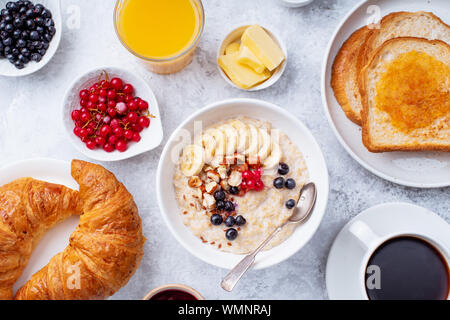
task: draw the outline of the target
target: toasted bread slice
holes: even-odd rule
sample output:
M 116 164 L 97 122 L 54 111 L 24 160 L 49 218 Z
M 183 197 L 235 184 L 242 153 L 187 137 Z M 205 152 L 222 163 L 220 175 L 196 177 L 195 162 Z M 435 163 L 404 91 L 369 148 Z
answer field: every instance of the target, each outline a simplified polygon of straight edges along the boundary
M 368 64 L 362 70 L 359 85 L 361 89 L 363 129 L 362 134 L 363 142 L 367 149 L 372 152 L 434 150 L 450 152 L 450 45 L 442 41 L 409 37 L 390 39 L 376 50 Z M 385 98 L 379 103 L 390 108 L 390 112 L 376 104 L 379 97 Z M 407 124 L 406 130 L 394 122 L 399 119 L 401 123 Z M 389 83 L 380 83 L 380 79 L 389 79 Z M 429 59 L 434 64 L 424 64 L 425 59 Z M 429 87 L 434 89 L 428 92 Z M 402 65 L 407 58 L 407 63 Z
M 366 41 L 372 30 L 365 26 L 356 31 L 345 41 L 337 55 L 332 66 L 331 83 L 336 99 L 349 119 L 359 125 L 361 124 L 360 111 L 360 95 L 358 85 L 357 68 L 357 60 L 361 48 Z
M 367 63 L 374 52 L 381 44 L 390 39 L 398 37 L 416 37 L 425 38 L 431 40 L 437 39 L 450 43 L 450 27 L 433 14 L 426 12 L 394 12 L 384 17 L 380 22 L 379 26 L 372 29 L 368 27 L 364 27 L 356 31 L 344 44 L 337 55 L 333 66 L 331 83 L 337 100 L 350 120 L 360 125 L 362 124 L 361 116 L 362 104 L 358 84 L 361 70 Z

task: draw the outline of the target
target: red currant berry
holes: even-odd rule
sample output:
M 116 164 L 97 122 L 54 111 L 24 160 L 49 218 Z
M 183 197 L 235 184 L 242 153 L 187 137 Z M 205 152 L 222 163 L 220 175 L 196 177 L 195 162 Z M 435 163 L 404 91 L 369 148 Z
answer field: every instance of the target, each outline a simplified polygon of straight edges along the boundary
M 109 100 L 107 104 L 108 107 L 111 108 L 115 108 L 117 103 L 115 103 L 117 102 L 113 100 Z
M 87 100 L 89 96 L 89 94 L 88 90 L 82 90 L 79 92 L 79 96 L 81 100 Z
M 100 83 L 100 86 L 104 89 L 108 89 L 110 87 L 110 83 L 106 80 L 102 80 Z
M 97 103 L 98 102 L 99 96 L 95 94 L 90 94 L 89 99 L 89 101 L 93 103 Z
M 250 180 L 254 178 L 253 173 L 249 170 L 247 170 L 242 173 L 242 178 L 245 180 Z
M 142 132 L 143 128 L 139 125 L 137 124 L 132 124 L 131 126 L 131 130 L 135 131 L 133 132 L 138 132 L 138 133 Z
M 128 108 L 126 104 L 123 102 L 118 102 L 116 106 L 116 110 L 119 114 L 123 115 L 127 112 Z
M 255 184 L 255 190 L 258 191 L 262 191 L 264 188 L 264 184 L 261 180 L 257 180 Z
M 251 190 L 255 189 L 255 187 L 256 181 L 252 179 L 248 179 L 247 182 L 247 189 Z
M 145 100 L 140 100 L 139 103 L 139 109 L 143 111 L 146 110 L 148 110 L 149 107 L 148 102 L 144 101 Z
M 79 134 L 81 138 L 84 138 L 88 136 L 88 132 L 87 129 L 83 128 L 82 127 L 79 131 Z
M 75 122 L 75 126 L 80 128 L 84 126 L 84 123 L 80 120 Z
M 93 150 L 96 148 L 96 143 L 94 141 L 90 140 L 88 140 L 87 142 L 86 140 L 86 145 L 88 149 Z
M 112 90 L 109 90 L 107 93 L 107 98 L 110 100 L 115 100 L 117 95 L 116 96 L 116 91 Z
M 103 148 L 106 152 L 110 152 L 114 151 L 114 146 L 108 143 L 104 144 Z
M 107 90 L 106 90 L 103 88 L 99 90 L 99 96 L 105 98 L 107 97 Z
M 141 137 L 139 133 L 137 132 L 136 131 L 133 135 L 132 140 L 135 142 L 139 142 L 141 139 Z
M 94 129 L 96 129 L 97 125 L 96 122 L 92 121 L 90 123 L 89 121 L 88 127 Z
M 87 100 L 81 100 L 80 102 L 80 106 L 85 107 L 86 107 L 89 101 Z
M 128 109 L 131 111 L 135 111 L 138 110 L 138 104 L 134 103 L 136 102 L 132 100 L 133 101 L 128 102 L 127 107 L 128 105 Z
M 119 127 L 120 127 L 120 121 L 116 118 L 115 118 L 111 120 L 110 125 L 113 129 Z
M 124 95 L 118 95 L 116 99 L 117 102 L 124 102 L 125 100 L 125 99 Z
M 123 140 L 119 140 L 116 144 L 116 149 L 121 152 L 125 152 L 127 149 L 127 142 Z
M 150 119 L 144 116 L 141 116 L 138 121 L 138 123 L 141 127 L 146 128 L 148 128 L 150 124 Z
M 110 126 L 108 125 L 103 125 L 100 129 L 100 136 L 104 137 L 106 138 L 110 133 L 111 135 L 111 131 L 112 131 Z
M 131 95 L 126 95 L 125 98 L 124 102 L 128 103 L 133 100 L 133 96 Z
M 79 127 L 75 127 L 73 131 L 73 132 L 76 136 L 81 137 L 80 132 L 81 128 Z
M 80 118 L 81 112 L 78 110 L 73 110 L 71 114 L 72 120 L 75 121 L 80 120 Z
M 130 94 L 129 95 L 133 94 L 134 90 L 133 86 L 130 84 L 125 84 L 123 87 L 122 92 L 126 94 Z
M 97 109 L 101 111 L 101 112 L 105 112 L 107 109 L 107 105 L 104 103 L 100 103 L 97 105 Z
M 114 127 L 112 132 L 113 132 L 114 135 L 118 137 L 122 137 L 124 132 L 122 128 L 119 125 L 118 127 Z
M 88 133 L 88 135 L 92 135 L 96 132 L 95 131 L 92 127 L 88 126 L 86 129 Z
M 106 144 L 106 139 L 103 137 L 99 136 L 95 138 L 95 141 L 98 146 L 104 146 L 105 142 Z
M 128 113 L 127 118 L 130 123 L 136 123 L 138 119 L 138 117 L 137 113 L 132 111 Z
M 86 112 L 82 112 L 84 113 L 81 113 L 80 118 L 81 121 L 85 123 L 89 121 L 91 118 L 91 117 L 90 113 Z
M 117 90 L 117 91 L 122 89 L 123 83 L 121 79 L 119 78 L 113 78 L 112 80 L 111 78 L 110 85 L 113 89 Z
M 98 103 L 101 103 L 106 104 L 107 102 L 106 98 L 100 97 L 99 96 Z
M 110 137 L 109 135 L 108 142 L 109 144 L 114 145 L 116 144 L 119 139 L 117 136 L 111 135 Z
M 117 113 L 115 108 L 110 107 L 107 109 L 107 114 L 108 112 L 109 116 L 114 117 L 116 116 L 116 112 Z
M 124 133 L 124 137 L 129 140 L 131 140 L 132 139 L 134 134 L 133 130 L 127 129 L 129 130 L 125 130 Z
M 96 103 L 94 103 L 90 101 L 88 101 L 86 107 L 88 110 L 92 110 L 96 109 Z

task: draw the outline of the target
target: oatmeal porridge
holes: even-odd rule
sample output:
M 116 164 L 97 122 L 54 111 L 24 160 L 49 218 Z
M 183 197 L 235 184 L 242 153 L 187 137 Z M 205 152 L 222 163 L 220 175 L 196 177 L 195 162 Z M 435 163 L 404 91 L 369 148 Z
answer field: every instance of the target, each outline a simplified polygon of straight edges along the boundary
M 290 217 L 299 197 L 300 188 L 308 181 L 308 171 L 302 154 L 288 136 L 279 130 L 272 128 L 270 123 L 248 118 L 240 117 L 218 123 L 206 129 L 194 140 L 194 144 L 185 147 L 177 165 L 174 180 L 177 201 L 183 222 L 205 245 L 210 245 L 217 249 L 238 254 L 248 253 L 253 250 L 273 231 Z M 278 245 L 289 237 L 295 229 L 295 225 L 288 225 L 266 246 L 266 250 Z

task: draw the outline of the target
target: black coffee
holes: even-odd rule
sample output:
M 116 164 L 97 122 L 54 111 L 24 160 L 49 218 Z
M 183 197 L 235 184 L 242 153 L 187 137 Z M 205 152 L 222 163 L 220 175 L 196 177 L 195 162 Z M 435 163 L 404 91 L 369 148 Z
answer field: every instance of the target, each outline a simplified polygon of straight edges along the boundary
M 379 247 L 373 254 L 369 260 L 366 270 L 366 289 L 369 299 L 374 300 L 446 300 L 449 294 L 449 268 L 444 258 L 439 251 L 427 242 L 418 238 L 406 236 L 402 236 L 388 240 Z

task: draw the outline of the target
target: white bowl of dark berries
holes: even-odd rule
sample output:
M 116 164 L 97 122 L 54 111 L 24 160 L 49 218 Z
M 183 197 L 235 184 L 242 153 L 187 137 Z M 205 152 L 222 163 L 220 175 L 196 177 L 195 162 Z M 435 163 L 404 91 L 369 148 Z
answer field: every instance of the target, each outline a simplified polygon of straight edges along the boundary
M 231 269 L 243 258 L 244 254 L 252 251 L 289 216 L 296 204 L 302 183 L 315 182 L 317 189 L 317 200 L 313 213 L 307 222 L 297 227 L 280 242 L 257 256 L 253 269 L 265 268 L 281 262 L 298 252 L 311 238 L 318 228 L 326 210 L 329 186 L 327 167 L 319 146 L 308 128 L 294 116 L 282 108 L 264 101 L 252 99 L 230 99 L 213 103 L 201 109 L 182 122 L 168 140 L 161 155 L 156 177 L 157 197 L 163 219 L 174 236 L 192 255 L 214 266 Z M 263 123 L 269 123 L 285 135 L 280 145 L 273 140 L 270 155 L 261 152 L 266 146 L 264 135 L 250 134 L 255 130 L 264 131 Z M 231 145 L 231 150 L 243 150 L 225 157 L 218 156 L 221 162 L 209 161 L 212 150 L 226 150 Z M 245 153 L 254 147 L 260 152 L 256 162 L 248 162 Z M 237 142 L 230 126 L 240 127 Z M 276 136 L 276 131 L 270 131 L 272 138 Z M 208 139 L 209 134 L 214 141 Z
M 63 120 L 65 128 L 70 140 L 76 149 L 88 157 L 101 161 L 116 161 L 126 159 L 151 150 L 157 147 L 162 141 L 163 133 L 158 104 L 155 95 L 147 83 L 140 77 L 129 71 L 118 68 L 107 67 L 109 68 L 98 68 L 88 72 L 75 80 L 66 93 L 63 105 Z
M 49 62 L 56 52 L 60 42 L 62 25 L 60 0 L 24 1 L 25 0 L 13 1 L 6 1 L 0 0 L 0 75 L 15 77 L 28 75 L 37 71 L 43 67 Z

